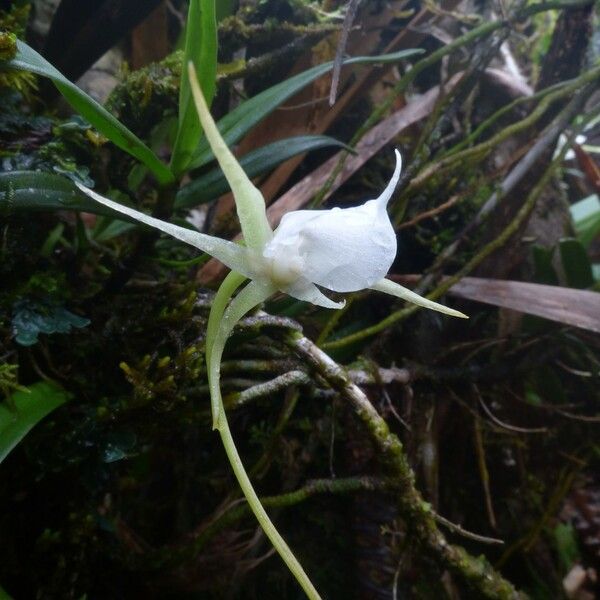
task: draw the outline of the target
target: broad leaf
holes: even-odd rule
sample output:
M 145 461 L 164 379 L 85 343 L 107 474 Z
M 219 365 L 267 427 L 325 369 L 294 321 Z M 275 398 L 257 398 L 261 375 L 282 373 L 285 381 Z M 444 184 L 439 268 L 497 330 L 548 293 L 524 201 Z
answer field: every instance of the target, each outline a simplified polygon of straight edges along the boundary
M 185 171 L 191 161 L 193 152 L 197 146 L 201 130 L 200 125 L 193 101 L 189 82 L 187 64 L 192 61 L 197 72 L 201 89 L 209 107 L 216 91 L 217 57 L 217 31 L 215 11 L 215 0 L 191 0 L 187 16 L 185 46 L 180 88 L 179 101 L 178 130 L 171 160 L 171 169 L 177 176 Z
M 20 390 L 12 394 L 7 402 L 0 404 L 0 461 L 1 463 L 12 450 L 39 421 L 70 399 L 70 394 L 53 382 L 42 381 L 32 385 L 24 391 Z
M 227 145 L 231 146 L 238 141 L 255 125 L 274 110 L 278 106 L 314 80 L 326 73 L 333 67 L 333 61 L 314 67 L 287 80 L 273 86 L 241 104 L 219 121 L 218 127 Z M 403 59 L 422 53 L 421 49 L 410 49 L 385 55 L 370 57 L 356 57 L 344 61 L 344 65 L 372 63 L 384 63 L 397 62 Z M 189 168 L 196 168 L 212 160 L 213 156 L 204 137 L 195 152 Z
M 339 146 L 348 148 L 342 143 L 328 136 L 299 136 L 282 140 L 272 143 L 250 152 L 240 159 L 240 164 L 250 178 L 263 174 L 296 155 L 329 146 Z M 197 178 L 179 190 L 175 204 L 175 208 L 188 208 L 214 199 L 228 191 L 229 187 L 220 169 L 216 168 Z
M 135 135 L 122 124 L 100 104 L 67 79 L 55 68 L 38 53 L 22 41 L 17 41 L 17 52 L 16 57 L 5 64 L 12 68 L 28 71 L 50 79 L 71 106 L 90 122 L 95 128 L 121 149 L 138 159 L 150 169 L 162 185 L 173 181 L 173 175 L 165 164 Z

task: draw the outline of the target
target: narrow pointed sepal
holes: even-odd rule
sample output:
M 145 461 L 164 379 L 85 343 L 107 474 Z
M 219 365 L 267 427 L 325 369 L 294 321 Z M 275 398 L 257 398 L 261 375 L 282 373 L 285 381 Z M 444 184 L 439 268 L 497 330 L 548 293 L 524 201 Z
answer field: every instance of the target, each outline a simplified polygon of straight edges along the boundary
M 400 178 L 402 167 L 402 159 L 399 151 L 395 149 L 396 166 L 392 176 L 386 187 L 376 201 L 379 206 L 385 209 L 397 186 Z
M 446 314 L 450 316 L 468 319 L 469 317 L 463 313 L 440 304 L 423 297 L 397 283 L 387 279 L 383 279 L 369 288 L 389 294 L 407 301 L 425 308 Z
M 244 239 L 248 247 L 261 250 L 270 240 L 273 234 L 266 215 L 265 201 L 261 193 L 251 181 L 225 143 L 212 117 L 199 85 L 195 69 L 191 61 L 188 65 L 189 82 L 200 122 L 210 146 L 230 186 L 234 196 L 238 216 Z
M 248 265 L 248 254 L 245 248 L 227 240 L 205 234 L 158 219 L 139 211 L 113 201 L 80 184 L 74 184 L 84 193 L 97 202 L 134 220 L 161 231 L 216 258 L 230 268 L 248 277 L 253 277 L 253 272 Z

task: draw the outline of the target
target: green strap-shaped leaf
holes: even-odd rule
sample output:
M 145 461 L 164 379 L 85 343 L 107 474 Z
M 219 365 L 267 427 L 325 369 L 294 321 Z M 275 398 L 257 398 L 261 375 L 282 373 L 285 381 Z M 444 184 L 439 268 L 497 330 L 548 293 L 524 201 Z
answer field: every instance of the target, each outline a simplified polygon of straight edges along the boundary
M 12 212 L 70 210 L 96 214 L 136 223 L 135 219 L 129 219 L 120 213 L 92 200 L 84 194 L 68 179 L 62 176 L 38 171 L 13 171 L 0 174 L 0 216 L 7 215 Z M 264 174 L 295 155 L 321 148 L 331 146 L 346 147 L 343 143 L 327 136 L 298 136 L 270 144 L 246 154 L 239 162 L 250 178 Z M 222 172 L 219 168 L 214 168 L 182 188 L 177 195 L 175 205 L 176 209 L 185 209 L 217 198 L 229 189 Z
M 190 0 L 186 28 L 185 48 L 180 88 L 179 102 L 178 130 L 171 160 L 171 169 L 177 176 L 185 171 L 191 161 L 193 152 L 197 146 L 201 131 L 200 126 L 193 102 L 189 81 L 187 66 L 189 62 L 193 63 L 197 73 L 201 89 L 209 107 L 216 91 L 217 57 L 217 29 L 215 11 L 215 0 Z
M 266 173 L 288 159 L 300 154 L 323 147 L 336 146 L 348 148 L 345 144 L 328 136 L 316 135 L 312 136 L 297 136 L 274 142 L 248 153 L 238 161 L 248 177 L 252 178 Z M 228 186 L 221 169 L 215 168 L 195 179 L 178 191 L 175 203 L 175 208 L 188 208 L 214 199 L 229 190 Z
M 88 212 L 113 217 L 123 218 L 120 213 L 95 202 L 76 188 L 72 181 L 64 177 L 49 173 L 34 171 L 15 171 L 11 172 L 0 173 L 0 216 L 22 211 L 72 210 L 80 212 Z M 133 218 L 130 222 L 136 222 Z
M 310 69 L 276 85 L 262 92 L 241 104 L 219 121 L 218 126 L 222 136 L 228 146 L 235 144 L 253 127 L 282 103 L 310 83 L 330 70 L 334 62 L 328 62 Z M 392 63 L 422 53 L 422 49 L 409 49 L 385 55 L 371 57 L 365 56 L 348 59 L 342 64 L 347 65 L 373 63 Z M 202 138 L 194 153 L 189 168 L 196 168 L 212 160 L 213 156 L 206 140 Z
M 18 40 L 16 57 L 6 63 L 7 67 L 28 71 L 50 79 L 71 106 L 90 122 L 95 128 L 120 148 L 139 160 L 150 169 L 160 183 L 165 184 L 171 183 L 174 179 L 170 170 L 139 138 L 130 131 L 102 106 L 96 101 L 67 79 L 54 67 L 39 54 L 24 42 Z
M 12 450 L 25 436 L 33 427 L 47 415 L 70 399 L 70 394 L 55 383 L 43 381 L 34 384 L 25 390 L 16 391 L 10 398 L 8 403 L 0 403 L 0 461 L 1 463 Z

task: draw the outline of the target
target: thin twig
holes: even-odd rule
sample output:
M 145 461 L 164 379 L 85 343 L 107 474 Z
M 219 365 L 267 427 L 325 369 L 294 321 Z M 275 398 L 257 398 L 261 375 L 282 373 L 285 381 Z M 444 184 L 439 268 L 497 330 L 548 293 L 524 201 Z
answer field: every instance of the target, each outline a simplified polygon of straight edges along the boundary
M 331 85 L 329 99 L 329 105 L 332 106 L 335 104 L 343 59 L 347 43 L 349 33 L 355 18 L 357 10 L 361 0 L 350 0 L 345 15 L 334 61 Z
M 531 433 L 545 433 L 549 430 L 545 427 L 535 428 L 525 428 L 511 425 L 502 421 L 496 417 L 485 403 L 480 393 L 477 391 L 477 395 L 479 403 L 482 408 L 488 417 L 497 425 L 502 428 L 513 432 L 530 434 Z
M 455 205 L 460 198 L 460 195 L 453 195 L 450 199 L 438 206 L 432 209 L 419 214 L 410 220 L 400 224 L 397 228 L 399 230 L 414 226 L 415 225 L 424 220 L 434 217 Z
M 466 538 L 486 544 L 495 545 L 502 545 L 505 543 L 502 539 L 485 536 L 468 531 L 461 526 L 452 522 L 436 513 L 435 516 L 436 521 L 443 525 L 452 531 Z
M 490 478 L 486 460 L 483 439 L 483 435 L 480 416 L 476 413 L 474 416 L 474 438 L 478 467 L 484 493 L 486 509 L 490 525 L 493 529 L 497 529 L 497 524 L 490 489 Z
M 282 374 L 267 382 L 255 385 L 225 400 L 226 408 L 238 408 L 250 402 L 261 398 L 270 396 L 283 390 L 292 385 L 297 386 L 309 386 L 313 383 L 311 379 L 304 371 L 296 370 Z

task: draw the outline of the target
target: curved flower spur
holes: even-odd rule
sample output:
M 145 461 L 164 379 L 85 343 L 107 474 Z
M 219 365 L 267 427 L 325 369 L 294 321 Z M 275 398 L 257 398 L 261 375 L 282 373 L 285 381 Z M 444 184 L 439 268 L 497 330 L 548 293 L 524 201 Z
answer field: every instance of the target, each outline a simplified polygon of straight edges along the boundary
M 310 598 L 320 597 L 293 554 L 268 517 L 251 485 L 233 441 L 224 410 L 220 389 L 220 364 L 226 341 L 238 321 L 252 309 L 278 291 L 286 293 L 295 298 L 328 308 L 342 308 L 345 302 L 335 302 L 322 293 L 317 285 L 335 292 L 351 292 L 366 289 L 378 290 L 430 309 L 453 316 L 467 318 L 464 314 L 424 298 L 385 277 L 396 255 L 396 235 L 387 213 L 387 206 L 400 177 L 401 157 L 396 149 L 396 166 L 390 182 L 379 197 L 354 208 L 322 210 L 300 210 L 285 214 L 275 232 L 269 225 L 263 196 L 250 180 L 224 142 L 212 118 L 199 86 L 194 66 L 189 62 L 189 79 L 201 125 L 213 152 L 233 192 L 245 246 L 168 223 L 112 201 L 79 184 L 79 188 L 91 198 L 112 209 L 166 233 L 215 257 L 231 269 L 215 296 L 209 317 L 206 335 L 206 353 L 214 429 L 218 429 L 232 467 L 247 500 L 264 531 Z M 248 278 L 249 282 L 232 300 L 233 294 Z

